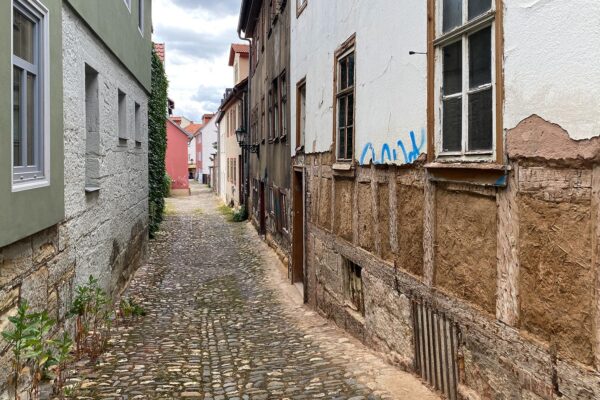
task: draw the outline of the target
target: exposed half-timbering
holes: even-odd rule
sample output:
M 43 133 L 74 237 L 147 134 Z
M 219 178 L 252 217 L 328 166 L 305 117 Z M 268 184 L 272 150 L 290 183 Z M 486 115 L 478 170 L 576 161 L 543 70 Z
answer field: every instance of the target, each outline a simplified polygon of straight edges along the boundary
M 293 259 L 304 278 L 306 299 L 310 305 L 371 346 L 386 353 L 391 361 L 415 373 L 451 398 L 594 399 L 600 397 L 600 300 L 597 294 L 599 269 L 600 133 L 598 110 L 580 103 L 584 97 L 597 106 L 600 87 L 565 78 L 572 58 L 578 59 L 577 73 L 599 79 L 598 50 L 578 52 L 598 38 L 598 31 L 572 19 L 573 9 L 559 0 L 527 5 L 499 0 L 483 2 L 430 0 L 399 7 L 395 1 L 380 1 L 376 7 L 360 1 L 297 1 L 291 17 L 291 109 L 292 177 L 299 180 L 302 201 L 295 203 L 292 237 L 299 228 L 301 241 L 293 240 Z M 575 43 L 554 30 L 552 21 L 569 19 L 582 38 Z M 598 5 L 585 1 L 593 15 L 600 15 Z M 356 304 L 356 287 L 364 305 Z M 590 18 L 578 13 L 580 22 Z

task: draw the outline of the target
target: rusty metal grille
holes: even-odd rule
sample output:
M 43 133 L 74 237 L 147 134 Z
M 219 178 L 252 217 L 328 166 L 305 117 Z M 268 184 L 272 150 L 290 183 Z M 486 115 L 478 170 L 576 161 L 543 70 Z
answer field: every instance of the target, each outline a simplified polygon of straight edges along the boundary
M 444 314 L 434 309 L 421 299 L 412 299 L 412 309 L 415 356 L 415 371 L 430 385 L 444 394 L 451 400 L 457 400 L 458 373 L 457 364 L 457 351 L 460 332 L 457 324 L 452 321 Z

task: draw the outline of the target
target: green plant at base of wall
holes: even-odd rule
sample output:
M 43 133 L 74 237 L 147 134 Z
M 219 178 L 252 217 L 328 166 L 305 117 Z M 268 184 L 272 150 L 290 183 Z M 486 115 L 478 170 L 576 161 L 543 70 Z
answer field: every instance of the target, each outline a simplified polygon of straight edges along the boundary
M 235 222 L 242 222 L 248 219 L 248 213 L 246 207 L 242 205 L 239 210 L 238 210 L 233 213 L 232 220 Z
M 168 102 L 167 97 L 167 93 L 168 83 L 163 64 L 155 52 L 153 50 L 152 55 L 152 70 L 151 91 L 148 106 L 148 135 L 149 201 L 149 231 L 150 237 L 154 237 L 154 235 L 158 230 L 162 221 L 164 208 L 164 199 L 168 194 L 165 189 L 165 158 L 167 142 L 166 133 L 166 123 Z

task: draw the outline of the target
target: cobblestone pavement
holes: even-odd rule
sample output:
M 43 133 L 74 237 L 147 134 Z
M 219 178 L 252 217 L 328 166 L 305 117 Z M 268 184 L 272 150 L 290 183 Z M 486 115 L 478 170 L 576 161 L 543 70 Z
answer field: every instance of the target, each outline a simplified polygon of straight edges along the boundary
M 160 398 L 221 399 L 438 399 L 414 377 L 384 363 L 379 356 L 301 304 L 297 290 L 286 282 L 281 273 L 282 267 L 272 251 L 261 241 L 248 223 L 228 223 L 217 210 L 217 200 L 207 188 L 195 185 L 191 197 L 169 199 L 169 213 L 157 238 L 150 243 L 148 264 L 138 270 L 125 295 L 138 299 L 147 312 L 146 316 L 117 331 L 111 347 L 94 366 L 80 365 L 80 373 L 72 380 L 78 383 L 77 398 L 110 399 L 156 399 Z

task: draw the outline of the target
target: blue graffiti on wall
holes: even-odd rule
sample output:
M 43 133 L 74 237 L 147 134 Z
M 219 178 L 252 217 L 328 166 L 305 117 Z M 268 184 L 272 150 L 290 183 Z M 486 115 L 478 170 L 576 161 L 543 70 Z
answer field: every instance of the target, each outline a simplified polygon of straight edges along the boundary
M 398 150 L 401 150 L 404 161 L 404 163 L 412 163 L 419 157 L 425 145 L 425 130 L 422 129 L 419 144 L 417 144 L 414 131 L 410 131 L 410 144 L 406 144 L 401 140 L 397 140 L 395 149 L 387 143 L 383 143 L 378 159 L 377 157 L 376 150 L 370 142 L 365 145 L 362 151 L 359 162 L 361 166 L 368 162 L 372 162 L 375 164 L 383 164 L 387 161 L 394 162 L 398 161 Z

